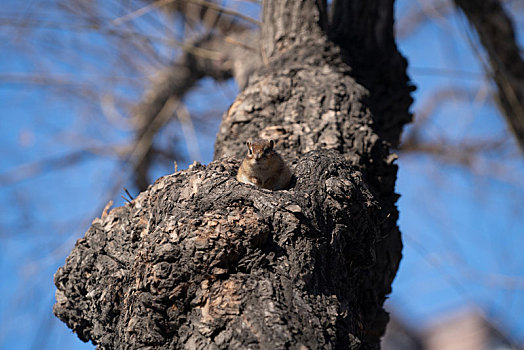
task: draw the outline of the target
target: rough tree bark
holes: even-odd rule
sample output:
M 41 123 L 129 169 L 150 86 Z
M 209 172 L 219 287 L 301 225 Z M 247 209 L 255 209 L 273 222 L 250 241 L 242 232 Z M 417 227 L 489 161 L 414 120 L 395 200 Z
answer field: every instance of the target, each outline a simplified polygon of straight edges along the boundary
M 90 340 L 101 348 L 281 349 L 378 348 L 388 317 L 382 306 L 401 260 L 401 241 L 397 222 L 394 155 L 389 153 L 388 144 L 397 145 L 403 124 L 409 121 L 410 87 L 405 71 L 406 62 L 397 51 L 393 36 L 393 0 L 333 1 L 333 17 L 328 15 L 324 1 L 304 0 L 267 1 L 263 5 L 262 51 L 265 64 L 250 77 L 248 84 L 224 116 L 215 145 L 215 161 L 206 166 L 195 164 L 188 169 L 159 179 L 130 203 L 94 220 L 87 234 L 78 241 L 63 267 L 55 274 L 56 294 L 55 314 L 85 341 Z M 277 148 L 294 167 L 295 180 L 289 191 L 260 190 L 234 180 L 246 139 L 253 137 L 275 138 Z

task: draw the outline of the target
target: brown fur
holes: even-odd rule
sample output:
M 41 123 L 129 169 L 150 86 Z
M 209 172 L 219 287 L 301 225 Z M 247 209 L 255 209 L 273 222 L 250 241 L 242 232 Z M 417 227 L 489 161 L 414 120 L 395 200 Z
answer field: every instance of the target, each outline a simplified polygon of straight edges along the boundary
M 237 180 L 241 182 L 254 185 L 258 187 L 273 190 L 279 190 L 288 188 L 292 175 L 290 170 L 280 155 L 273 149 L 274 145 L 274 140 L 255 140 L 251 141 L 247 141 L 248 152 L 241 165 L 237 175 Z

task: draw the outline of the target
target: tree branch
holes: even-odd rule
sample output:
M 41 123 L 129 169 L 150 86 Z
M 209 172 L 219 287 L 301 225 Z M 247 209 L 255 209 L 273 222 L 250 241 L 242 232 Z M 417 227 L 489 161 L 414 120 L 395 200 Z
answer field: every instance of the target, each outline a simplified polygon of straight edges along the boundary
M 302 45 L 307 44 L 303 41 L 306 37 L 310 41 L 312 37 L 321 36 L 326 25 L 327 14 L 325 8 L 325 1 L 319 0 L 284 0 L 278 1 L 264 0 L 263 11 L 262 37 L 265 39 L 262 42 L 263 54 L 264 58 L 268 59 L 275 55 L 280 55 L 284 51 L 295 45 Z
M 393 19 L 394 13 L 393 8 L 394 0 L 358 0 L 352 1 L 334 0 L 330 26 L 328 33 L 333 42 L 343 49 L 345 59 L 355 70 L 354 76 L 360 84 L 369 90 L 375 131 L 393 147 L 398 147 L 402 130 L 405 124 L 411 122 L 412 116 L 408 109 L 412 102 L 410 94 L 415 88 L 410 83 L 406 72 L 407 62 L 398 51 L 394 40 Z
M 144 191 L 150 183 L 149 173 L 151 162 L 153 141 L 159 131 L 172 120 L 174 109 L 168 106 L 173 103 L 178 103 L 185 95 L 201 78 L 208 76 L 219 82 L 230 78 L 234 75 L 241 88 L 246 82 L 253 69 L 259 64 L 258 52 L 253 52 L 236 43 L 254 39 L 250 30 L 246 32 L 230 33 L 230 37 L 237 40 L 230 42 L 225 41 L 222 35 L 216 34 L 207 35 L 192 46 L 216 53 L 220 59 L 215 59 L 187 52 L 171 66 L 159 71 L 151 83 L 151 87 L 144 93 L 141 101 L 134 109 L 132 119 L 135 128 L 134 153 L 131 160 L 134 166 L 134 177 L 137 188 Z
M 504 9 L 499 0 L 486 0 L 482 1 L 470 0 L 454 0 L 456 5 L 462 10 L 478 34 L 481 43 L 487 53 L 493 78 L 498 88 L 498 96 L 501 110 L 523 153 L 524 151 L 524 61 L 522 57 L 516 40 L 513 23 L 510 17 Z

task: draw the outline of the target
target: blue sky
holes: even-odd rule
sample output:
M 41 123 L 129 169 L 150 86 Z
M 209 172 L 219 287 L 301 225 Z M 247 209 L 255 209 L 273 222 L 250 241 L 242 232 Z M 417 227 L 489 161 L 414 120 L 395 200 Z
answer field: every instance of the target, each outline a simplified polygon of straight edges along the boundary
M 400 225 L 404 238 L 404 257 L 387 306 L 407 323 L 420 330 L 447 314 L 466 307 L 479 308 L 497 325 L 522 342 L 524 333 L 524 260 L 519 259 L 520 247 L 524 246 L 524 163 L 496 107 L 487 97 L 493 86 L 484 80 L 481 66 L 468 41 L 468 36 L 475 40 L 462 16 L 437 16 L 408 36 L 399 38 L 399 47 L 410 62 L 409 72 L 416 85 L 414 112 L 422 109 L 435 91 L 453 85 L 474 91 L 475 101 L 453 99 L 440 104 L 423 131 L 424 139 L 454 142 L 482 137 L 501 137 L 509 140 L 503 159 L 496 159 L 497 169 L 492 166 L 489 153 L 483 163 L 476 164 L 475 171 L 421 154 L 401 154 L 397 190 L 399 194 Z M 108 200 L 109 178 L 119 176 L 124 186 L 131 188 L 128 177 L 119 173 L 120 165 L 113 157 L 93 157 L 81 154 L 83 160 L 76 165 L 50 171 L 9 184 L 0 184 L 0 266 L 0 272 L 4 278 L 0 288 L 0 349 L 77 349 L 94 347 L 78 340 L 74 334 L 51 314 L 55 290 L 52 277 L 77 239 L 83 234 Z M 105 40 L 96 33 L 61 30 L 43 30 L 35 37 L 16 36 L 5 26 L 0 26 L 0 104 L 3 113 L 0 122 L 0 178 L 7 173 L 23 177 L 38 168 L 23 167 L 29 162 L 60 157 L 82 149 L 86 142 L 92 147 L 114 139 L 123 144 L 131 135 L 124 129 L 109 129 L 102 117 L 101 102 L 80 106 L 77 100 L 68 96 L 64 91 L 78 86 L 66 84 L 61 91 L 43 84 L 35 86 L 5 77 L 9 74 L 58 72 L 68 77 L 74 72 L 99 89 L 107 85 L 97 77 L 110 74 L 123 78 L 109 86 L 131 102 L 138 95 L 143 82 L 133 73 L 114 69 L 117 58 L 112 56 Z M 220 115 L 236 95 L 234 83 L 217 84 L 206 79 L 187 98 L 185 103 L 192 114 L 210 113 Z M 74 57 L 58 62 L 55 47 L 79 47 L 81 42 L 91 43 L 99 53 L 77 65 Z M 218 128 L 218 120 L 213 120 L 197 137 L 202 163 L 212 160 L 213 136 Z M 18 18 L 43 2 L 32 1 L 22 8 L 13 1 L 7 1 L 5 14 L 19 13 Z M 19 50 L 30 45 L 32 39 L 40 56 L 37 60 Z M 173 126 L 160 142 L 169 142 L 174 135 L 183 141 L 183 134 Z M 155 167 L 156 178 L 172 170 L 172 163 Z M 414 3 L 404 0 L 397 3 L 397 13 L 403 13 Z M 188 159 L 178 165 L 185 168 L 190 161 L 190 152 L 182 150 Z M 119 193 L 113 196 L 116 205 L 123 204 Z M 524 24 L 520 19 L 517 23 L 520 39 Z M 58 45 L 49 38 L 64 38 Z M 126 85 L 129 80 L 135 82 L 130 88 Z

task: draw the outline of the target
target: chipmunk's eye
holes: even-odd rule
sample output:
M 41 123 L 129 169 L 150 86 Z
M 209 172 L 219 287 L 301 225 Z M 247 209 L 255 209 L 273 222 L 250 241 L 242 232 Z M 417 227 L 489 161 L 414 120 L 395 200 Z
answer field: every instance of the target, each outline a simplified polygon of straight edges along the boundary
M 249 147 L 248 151 L 248 155 L 252 155 L 252 151 Z

